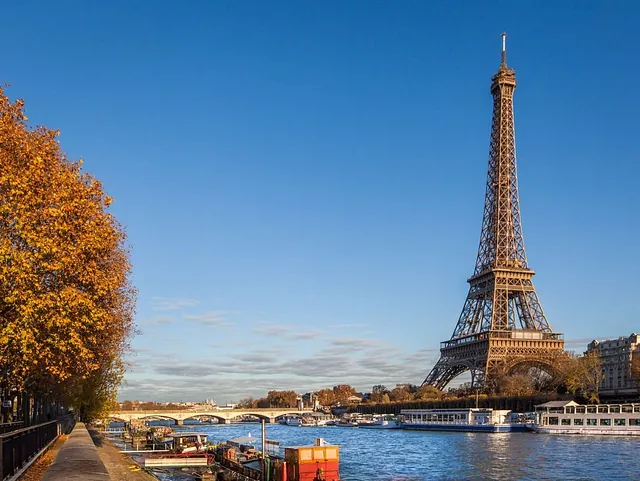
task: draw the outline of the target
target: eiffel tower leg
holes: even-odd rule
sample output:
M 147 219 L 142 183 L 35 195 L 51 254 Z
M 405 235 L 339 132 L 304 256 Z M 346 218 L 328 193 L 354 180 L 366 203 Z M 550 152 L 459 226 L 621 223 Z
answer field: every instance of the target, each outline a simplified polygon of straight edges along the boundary
M 469 368 L 459 364 L 453 364 L 445 359 L 441 358 L 433 368 L 422 384 L 423 385 L 431 385 L 441 390 L 445 388 L 449 382 Z

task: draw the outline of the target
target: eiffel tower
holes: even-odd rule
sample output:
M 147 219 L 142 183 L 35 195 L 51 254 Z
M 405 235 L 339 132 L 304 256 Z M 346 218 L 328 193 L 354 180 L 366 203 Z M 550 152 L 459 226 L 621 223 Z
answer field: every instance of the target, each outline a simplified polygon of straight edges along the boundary
M 491 91 L 493 98 L 493 109 L 488 170 L 481 236 L 474 273 L 468 280 L 470 287 L 462 312 L 450 340 L 441 343 L 440 358 L 423 383 L 442 389 L 453 379 L 465 371 L 470 371 L 473 387 L 484 387 L 488 379 L 500 368 L 509 372 L 520 365 L 535 366 L 552 373 L 555 359 L 564 354 L 563 335 L 552 331 L 541 306 L 532 281 L 534 271 L 529 268 L 524 246 L 518 195 L 513 102 L 513 96 L 516 85 L 515 71 L 506 65 L 506 34 L 502 34 L 502 60 L 499 69 L 492 78 Z

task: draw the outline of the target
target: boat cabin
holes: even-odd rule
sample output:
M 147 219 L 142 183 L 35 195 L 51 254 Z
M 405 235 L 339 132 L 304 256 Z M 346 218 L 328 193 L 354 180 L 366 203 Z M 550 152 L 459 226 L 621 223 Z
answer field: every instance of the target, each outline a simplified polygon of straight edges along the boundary
M 536 414 L 536 423 L 541 426 L 577 426 L 622 427 L 626 426 L 640 428 L 640 404 L 635 403 L 623 404 L 603 404 L 581 405 L 573 401 L 551 401 L 540 405 L 535 406 Z
M 172 445 L 172 451 L 176 453 L 195 453 L 204 451 L 204 446 L 207 442 L 207 434 L 199 432 L 182 432 L 180 433 L 172 433 L 167 436 L 171 439 Z
M 472 425 L 486 425 L 505 424 L 510 422 L 510 410 L 499 410 L 480 408 L 462 408 L 458 409 L 403 409 L 401 412 L 405 424 L 447 424 Z

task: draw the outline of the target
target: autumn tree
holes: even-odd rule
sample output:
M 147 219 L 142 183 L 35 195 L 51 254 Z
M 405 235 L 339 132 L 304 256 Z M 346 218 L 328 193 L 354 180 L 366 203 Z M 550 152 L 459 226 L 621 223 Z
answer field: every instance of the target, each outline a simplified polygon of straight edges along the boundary
M 437 400 L 442 398 L 443 392 L 435 387 L 430 385 L 423 385 L 417 389 L 413 396 L 414 400 Z
M 237 407 L 240 408 L 246 409 L 247 408 L 252 408 L 256 407 L 256 403 L 253 397 L 246 397 L 248 398 L 241 399 L 238 403 Z
M 6 383 L 14 390 L 27 391 L 34 396 L 42 396 L 46 393 L 68 394 L 70 402 L 82 404 L 86 413 L 97 413 L 113 400 L 123 372 L 122 360 L 134 328 L 132 319 L 136 293 L 130 281 L 131 266 L 124 231 L 108 209 L 112 201 L 95 178 L 81 171 L 81 162 L 68 161 L 57 140 L 58 132 L 42 127 L 28 128 L 22 100 L 11 102 L 0 87 L 0 366 L 5 367 Z
M 320 405 L 324 406 L 328 406 L 336 402 L 336 399 L 334 391 L 330 389 L 322 389 L 317 392 L 317 398 Z
M 267 399 L 269 403 L 269 407 L 292 408 L 297 407 L 297 402 L 298 396 L 295 391 L 278 391 L 274 390 L 267 393 Z
M 580 393 L 592 403 L 599 403 L 599 390 L 600 384 L 604 378 L 602 370 L 602 361 L 597 351 L 589 351 L 580 357 L 567 360 L 563 367 L 565 374 L 565 385 L 568 391 L 573 394 Z
M 333 387 L 333 390 L 335 401 L 340 402 L 344 402 L 351 396 L 356 395 L 356 390 L 351 386 L 347 384 L 341 384 Z
M 640 384 L 640 347 L 632 353 L 631 364 L 631 370 L 630 374 L 632 378 L 636 381 L 636 383 Z
M 370 400 L 373 402 L 381 402 L 384 394 L 388 394 L 389 390 L 383 385 L 379 384 L 372 387 L 372 391 L 371 393 Z
M 401 384 L 403 385 L 398 385 L 388 393 L 390 400 L 396 402 L 401 402 L 406 401 L 412 399 L 414 391 L 416 391 L 415 386 L 405 384 Z

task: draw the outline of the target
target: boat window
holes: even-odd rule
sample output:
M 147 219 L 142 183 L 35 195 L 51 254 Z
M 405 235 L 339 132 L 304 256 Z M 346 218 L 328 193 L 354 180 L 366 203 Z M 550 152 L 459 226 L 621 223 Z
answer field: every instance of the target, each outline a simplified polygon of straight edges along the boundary
M 551 425 L 558 425 L 558 417 L 549 417 L 548 420 L 548 424 Z
M 592 426 L 598 425 L 597 424 L 597 419 L 587 419 L 587 425 Z
M 611 419 L 607 418 L 601 418 L 599 424 L 602 426 L 611 426 Z
M 571 419 L 569 418 L 564 418 L 561 420 L 561 424 L 564 425 L 571 425 Z
M 597 406 L 587 406 L 587 413 L 596 413 L 597 411 Z
M 633 411 L 633 406 L 629 405 L 626 405 L 622 406 L 622 412 L 625 413 L 632 413 Z
M 626 419 L 622 418 L 620 419 L 615 419 L 614 421 L 614 425 L 617 426 L 625 426 L 626 424 Z
M 583 422 L 584 420 L 580 418 L 576 418 L 573 420 L 573 424 L 576 425 L 581 425 L 585 424 Z
M 614 406 L 610 406 L 610 413 L 620 413 L 620 406 L 618 405 Z
M 629 425 L 632 426 L 640 426 L 640 419 L 634 418 L 630 419 L 629 420 Z
M 634 405 L 633 412 L 636 413 L 640 413 L 640 405 Z
M 573 406 L 568 406 L 565 408 L 565 412 L 568 414 L 574 414 L 575 412 L 575 407 Z
M 576 406 L 576 413 L 584 414 L 585 412 L 585 406 Z
M 607 405 L 603 406 L 598 406 L 598 413 L 606 413 L 610 412 L 608 410 L 609 406 L 605 406 Z

